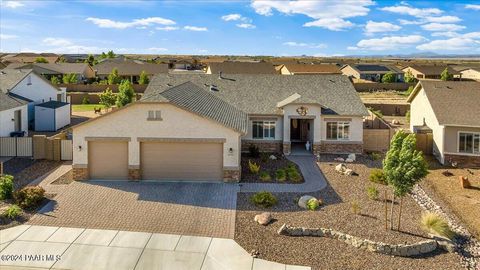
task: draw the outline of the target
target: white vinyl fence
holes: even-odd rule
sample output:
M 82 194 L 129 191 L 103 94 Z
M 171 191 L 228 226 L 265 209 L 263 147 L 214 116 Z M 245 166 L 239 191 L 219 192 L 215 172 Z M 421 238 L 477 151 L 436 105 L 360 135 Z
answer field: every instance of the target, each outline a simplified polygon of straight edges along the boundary
M 17 157 L 31 157 L 33 154 L 33 145 L 31 137 L 0 137 L 0 156 Z

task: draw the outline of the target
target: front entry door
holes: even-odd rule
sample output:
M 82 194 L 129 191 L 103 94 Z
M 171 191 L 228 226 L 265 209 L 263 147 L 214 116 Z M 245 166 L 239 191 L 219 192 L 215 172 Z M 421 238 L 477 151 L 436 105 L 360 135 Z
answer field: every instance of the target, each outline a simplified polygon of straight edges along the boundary
M 14 111 L 14 128 L 16 132 L 22 131 L 22 125 L 21 120 L 22 116 L 21 114 L 21 110 L 18 110 Z

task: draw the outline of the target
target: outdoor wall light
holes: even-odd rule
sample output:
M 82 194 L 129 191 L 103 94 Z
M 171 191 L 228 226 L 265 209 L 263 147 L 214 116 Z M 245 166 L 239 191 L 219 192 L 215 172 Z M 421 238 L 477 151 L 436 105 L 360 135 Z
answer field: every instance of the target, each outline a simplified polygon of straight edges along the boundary
M 78 147 L 79 152 L 80 151 L 82 150 L 82 146 L 80 144 Z
M 233 148 L 229 148 L 229 153 L 232 154 L 233 152 Z

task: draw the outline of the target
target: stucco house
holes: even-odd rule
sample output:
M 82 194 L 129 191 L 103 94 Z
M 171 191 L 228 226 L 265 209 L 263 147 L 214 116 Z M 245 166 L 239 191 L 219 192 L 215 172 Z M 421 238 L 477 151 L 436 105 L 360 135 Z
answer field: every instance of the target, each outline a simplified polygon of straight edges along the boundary
M 209 63 L 206 69 L 206 74 L 217 74 L 217 76 L 220 72 L 223 74 L 278 74 L 273 64 L 269 62 L 252 62 L 230 61 L 226 61 L 217 63 L 215 62 Z
M 340 69 L 343 74 L 352 78 L 370 81 L 375 82 L 381 82 L 384 75 L 388 73 L 395 73 L 395 82 L 404 82 L 404 72 L 396 67 L 391 65 L 375 64 L 349 64 L 344 66 Z
M 29 70 L 23 69 L 5 69 L 0 72 L 0 77 L 2 92 L 7 93 L 10 97 L 14 97 L 27 103 L 28 107 L 27 111 L 24 114 L 22 110 L 22 120 L 25 114 L 27 117 L 26 121 L 22 125 L 26 124 L 28 129 L 35 129 L 35 106 L 43 104 L 50 101 L 57 101 L 66 103 L 66 88 L 59 88 L 53 85 L 43 77 L 35 73 L 30 68 Z M 63 113 L 68 115 L 62 115 L 62 118 L 66 118 L 70 119 L 70 111 Z
M 467 68 L 460 71 L 460 76 L 462 80 L 471 80 L 480 82 L 480 67 L 470 67 L 472 68 Z
M 433 153 L 442 164 L 448 164 L 455 162 L 460 166 L 480 166 L 480 108 L 479 104 L 480 96 L 480 82 L 451 82 L 422 80 L 418 83 L 409 97 L 407 101 L 411 104 L 410 129 L 414 132 L 431 132 L 433 136 Z
M 336 65 L 330 64 L 297 64 L 299 63 L 293 64 L 283 64 L 275 68 L 280 72 L 281 75 L 309 75 L 330 74 L 343 74 L 340 70 Z
M 109 74 L 111 73 L 114 68 L 116 68 L 120 77 L 127 79 L 134 83 L 138 82 L 141 73 L 145 71 L 148 76 L 151 77 L 156 74 L 163 73 L 168 73 L 168 64 L 157 64 L 145 62 L 143 61 L 130 59 L 122 57 L 111 59 L 105 59 L 101 61 L 92 68 L 95 70 L 97 76 L 101 79 L 107 79 Z
M 0 137 L 6 137 L 14 135 L 14 133 L 19 134 L 28 135 L 28 113 L 27 106 L 28 102 L 20 97 L 8 91 L 10 84 L 15 79 L 11 79 L 5 80 L 4 79 L 0 80 Z
M 115 111 L 85 122 L 73 128 L 73 163 L 75 179 L 131 179 L 239 181 L 241 151 L 248 151 L 249 145 L 257 145 L 261 151 L 292 153 L 310 143 L 312 153 L 361 153 L 363 149 L 363 119 L 368 113 L 348 78 L 341 75 L 306 75 L 290 76 L 268 75 L 248 75 L 160 74 L 155 76 L 148 86 L 141 100 Z
M 58 77 L 62 82 L 62 76 L 68 74 L 75 74 L 79 83 L 88 79 L 95 78 L 95 72 L 91 66 L 85 63 L 32 63 L 28 64 L 20 63 L 13 63 L 7 66 L 7 68 L 12 69 L 33 69 L 34 72 L 43 76 L 49 81 L 53 76 Z
M 454 76 L 456 76 L 460 75 L 460 73 L 450 66 L 444 65 L 409 65 L 411 66 L 407 66 L 402 69 L 405 73 L 410 72 L 411 72 L 414 78 L 419 79 L 440 79 L 442 73 L 446 68 L 450 74 Z

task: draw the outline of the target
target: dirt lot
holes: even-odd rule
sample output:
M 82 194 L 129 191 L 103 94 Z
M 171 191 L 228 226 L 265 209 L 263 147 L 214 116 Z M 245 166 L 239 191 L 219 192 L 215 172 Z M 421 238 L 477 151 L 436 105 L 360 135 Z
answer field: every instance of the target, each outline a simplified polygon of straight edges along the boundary
M 480 169 L 471 169 L 447 168 L 442 166 L 437 162 L 432 160 L 430 163 L 430 172 L 425 181 L 423 181 L 422 186 L 429 194 L 434 197 L 437 202 L 455 214 L 469 229 L 469 231 L 475 234 L 477 238 L 480 238 Z M 468 189 L 463 189 L 460 185 L 459 176 L 467 176 L 472 187 Z M 447 170 L 454 175 L 451 176 L 446 176 L 441 173 Z
M 440 252 L 417 258 L 404 258 L 387 256 L 357 249 L 337 240 L 313 237 L 299 237 L 279 236 L 276 232 L 281 225 L 285 223 L 293 226 L 330 228 L 367 239 L 389 243 L 412 243 L 425 240 L 426 235 L 419 227 L 419 221 L 422 211 L 420 207 L 409 197 L 405 197 L 401 231 L 385 231 L 384 208 L 384 202 L 368 199 L 365 189 L 372 184 L 367 180 L 371 168 L 380 167 L 382 161 L 373 161 L 366 158 L 359 158 L 356 163 L 346 166 L 357 172 L 360 176 L 342 176 L 334 170 L 333 156 L 323 156 L 319 166 L 326 177 L 330 185 L 325 189 L 310 195 L 323 199 L 325 205 L 319 210 L 314 212 L 302 210 L 295 204 L 295 199 L 304 194 L 281 193 L 276 195 L 279 201 L 277 205 L 267 211 L 271 211 L 275 221 L 267 227 L 256 224 L 253 219 L 256 214 L 265 211 L 252 205 L 249 201 L 250 194 L 239 194 L 237 205 L 235 240 L 248 251 L 255 250 L 259 251 L 261 258 L 290 264 L 309 265 L 316 269 L 460 269 L 459 259 L 458 255 Z M 354 215 L 351 210 L 351 204 L 355 200 L 361 208 L 361 215 Z M 374 184 L 379 189 L 382 199 L 386 186 Z

